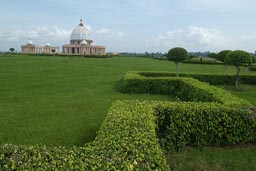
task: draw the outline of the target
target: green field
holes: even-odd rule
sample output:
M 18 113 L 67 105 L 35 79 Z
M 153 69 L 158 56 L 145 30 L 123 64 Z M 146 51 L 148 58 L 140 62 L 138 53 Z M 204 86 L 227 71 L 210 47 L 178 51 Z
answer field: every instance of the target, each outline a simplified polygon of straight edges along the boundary
M 80 146 L 85 143 L 93 140 L 112 103 L 116 100 L 130 99 L 153 100 L 174 100 L 174 97 L 155 95 L 138 95 L 123 94 L 118 91 L 118 85 L 119 81 L 126 72 L 133 70 L 156 71 L 175 71 L 175 67 L 172 62 L 143 58 L 124 57 L 106 58 L 108 59 L 86 58 L 56 57 L 36 56 L 15 56 L 13 57 L 0 57 L 0 123 L 1 127 L 0 136 L 0 144 L 6 143 L 23 144 L 45 144 L 49 146 L 64 146 L 69 147 L 74 145 Z M 192 72 L 223 73 L 223 65 L 212 65 L 180 64 L 181 72 Z M 227 72 L 232 73 L 235 72 L 233 67 L 229 67 Z M 255 91 L 254 87 L 249 91 Z M 253 98 L 248 100 L 256 101 Z
M 126 72 L 134 70 L 141 71 L 166 71 L 175 72 L 175 66 L 173 62 L 143 58 L 125 57 L 105 58 L 54 57 L 48 56 L 30 56 L 20 55 L 11 57 L 0 57 L 0 144 L 10 143 L 17 144 L 45 144 L 48 146 L 61 146 L 70 147 L 74 145 L 81 146 L 85 143 L 93 140 L 112 103 L 116 100 L 134 99 L 147 100 L 164 100 L 173 101 L 176 99 L 172 96 L 141 94 L 123 94 L 118 91 L 119 81 Z M 167 154 L 168 162 L 173 169 L 182 170 L 232 170 L 236 169 L 241 170 L 244 162 L 247 166 L 245 170 L 255 169 L 255 146 L 222 149 L 220 148 L 204 148 L 200 150 L 191 149 L 189 148 L 182 153 L 172 154 Z M 224 67 L 219 65 L 180 64 L 180 72 L 207 73 L 214 73 L 223 74 Z M 231 86 L 218 86 L 242 98 L 249 100 L 252 104 L 256 105 L 256 86 L 242 85 L 242 88 L 238 91 Z M 234 67 L 228 67 L 227 73 L 231 74 L 235 73 Z M 242 68 L 242 73 L 245 74 L 245 68 Z

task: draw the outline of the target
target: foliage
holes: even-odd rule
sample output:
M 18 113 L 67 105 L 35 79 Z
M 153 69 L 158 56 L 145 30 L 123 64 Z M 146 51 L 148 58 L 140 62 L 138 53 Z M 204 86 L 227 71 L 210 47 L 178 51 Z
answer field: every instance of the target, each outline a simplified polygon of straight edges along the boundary
M 218 54 L 214 53 L 210 53 L 206 56 L 214 59 L 217 59 Z
M 171 61 L 174 61 L 176 65 L 176 75 L 178 78 L 179 74 L 179 62 L 182 61 L 186 59 L 188 55 L 188 53 L 185 49 L 180 47 L 175 47 L 177 48 L 173 48 L 168 51 L 167 55 L 167 59 Z
M 188 57 L 188 61 L 191 61 L 193 59 L 198 58 L 198 56 L 191 54 L 189 54 Z
M 230 52 L 232 51 L 230 50 L 222 50 L 224 51 L 220 51 L 217 56 L 217 60 L 224 62 L 225 60 L 226 55 Z
M 178 62 L 185 60 L 187 58 L 188 52 L 183 48 L 179 47 L 175 47 L 175 48 L 170 49 L 167 54 L 167 59 L 171 61 Z
M 217 102 L 222 104 L 231 105 L 240 105 L 251 106 L 248 102 L 240 99 L 225 91 L 221 89 L 216 87 L 192 78 L 184 77 L 177 78 L 172 74 L 165 72 L 134 72 L 136 71 L 127 73 L 123 78 L 122 81 L 121 91 L 127 93 L 160 93 L 169 94 L 173 93 L 180 99 L 186 101 L 209 102 Z
M 216 103 L 196 103 L 192 102 L 186 103 L 170 103 L 166 102 L 158 105 L 155 109 L 155 114 L 157 118 L 158 127 L 157 132 L 160 138 L 161 145 L 170 151 L 174 151 L 181 150 L 184 146 L 189 145 L 196 146 L 223 145 L 227 145 L 243 143 L 252 143 L 256 142 L 256 120 L 250 119 L 252 112 L 242 109 L 238 107 L 233 107 Z
M 13 48 L 8 49 L 11 51 L 9 52 L 13 52 L 12 53 L 16 50 Z
M 49 148 L 45 146 L 38 145 L 34 146 L 17 146 L 9 144 L 1 146 L 0 151 L 0 169 L 11 170 L 92 170 L 169 170 L 165 160 L 165 158 L 159 147 L 155 131 L 156 126 L 152 108 L 149 108 L 147 103 L 131 102 L 124 102 L 118 101 L 114 103 L 109 111 L 107 116 L 98 133 L 96 138 L 93 142 L 82 147 L 74 147 L 70 149 L 66 149 L 62 147 L 54 148 Z
M 248 64 L 248 66 L 251 62 L 252 61 L 251 56 L 249 53 L 241 50 L 238 50 L 230 52 L 226 55 L 225 59 L 225 63 L 230 64 L 236 66 L 237 71 L 235 84 L 238 89 L 239 87 L 239 83 L 240 83 L 239 81 L 240 69 L 239 67 L 244 64 Z
M 252 61 L 251 56 L 249 53 L 241 50 L 238 50 L 230 52 L 226 55 L 225 59 L 225 63 L 230 64 L 236 66 L 241 66 L 241 65 L 250 63 Z

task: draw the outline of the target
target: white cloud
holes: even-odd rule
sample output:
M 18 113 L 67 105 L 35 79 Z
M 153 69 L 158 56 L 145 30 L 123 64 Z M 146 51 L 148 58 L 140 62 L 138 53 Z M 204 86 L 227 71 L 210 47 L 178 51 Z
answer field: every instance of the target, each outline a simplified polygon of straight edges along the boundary
M 9 47 L 14 47 L 19 50 L 22 44 L 26 44 L 28 40 L 33 40 L 34 43 L 38 45 L 44 45 L 49 42 L 53 45 L 61 46 L 62 45 L 69 42 L 69 40 L 72 30 L 69 30 L 56 27 L 58 26 L 54 26 L 50 28 L 46 27 L 39 27 L 33 30 L 23 31 L 25 30 L 18 30 L 1 32 L 0 35 L 0 41 L 1 47 L 0 51 L 3 50 L 8 50 Z
M 120 38 L 125 36 L 125 34 L 123 32 L 119 31 L 118 32 L 112 31 L 106 28 L 103 28 L 98 30 L 97 29 L 96 34 L 107 36 L 109 38 Z
M 161 34 L 156 37 L 153 41 L 154 42 L 153 46 L 165 48 L 169 48 L 175 46 L 181 46 L 193 51 L 206 50 L 216 50 L 220 49 L 225 45 L 226 41 L 219 31 L 214 29 L 208 29 L 201 27 L 194 26 L 190 26 L 190 27 L 184 29 L 180 29 L 168 31 L 164 34 Z
M 96 31 L 97 34 L 109 34 L 110 32 L 110 30 L 105 28 L 103 28 L 101 29 Z
M 54 26 L 54 30 L 50 31 L 47 35 L 48 36 L 53 37 L 57 39 L 66 39 L 70 37 L 72 30 L 61 29 L 56 26 Z

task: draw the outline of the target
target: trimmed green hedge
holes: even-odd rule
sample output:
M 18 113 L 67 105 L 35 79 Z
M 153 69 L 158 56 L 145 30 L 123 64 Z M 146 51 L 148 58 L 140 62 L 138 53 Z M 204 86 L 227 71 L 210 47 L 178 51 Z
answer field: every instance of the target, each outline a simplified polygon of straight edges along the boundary
M 255 108 L 250 103 L 245 100 L 240 99 L 228 92 L 224 91 L 224 90 L 192 78 L 182 77 L 170 77 L 176 74 L 164 73 L 140 72 L 129 72 L 123 77 L 121 91 L 128 93 L 157 93 L 156 88 L 161 93 L 174 93 L 178 99 L 185 101 L 193 101 L 191 102 L 180 102 L 176 103 L 160 102 L 154 107 L 157 125 L 157 133 L 160 139 L 161 145 L 168 150 L 178 150 L 187 145 L 194 145 L 198 146 L 209 145 L 221 145 L 256 142 L 256 117 Z
M 256 115 L 251 111 L 229 106 L 216 103 L 197 103 L 193 102 L 183 103 L 172 103 L 162 102 L 157 105 L 154 109 L 155 116 L 157 117 L 157 125 L 158 123 L 157 131 L 161 144 L 164 148 L 170 151 L 177 151 L 181 150 L 184 146 L 189 145 L 196 146 L 196 147 L 213 145 L 217 146 L 222 145 L 229 145 L 245 143 L 256 143 L 256 120 L 251 118 Z
M 66 149 L 62 147 L 54 148 L 49 148 L 45 146 L 39 145 L 34 146 L 24 145 L 17 146 L 8 144 L 0 147 L 0 170 L 72 170 L 169 170 L 162 152 L 161 152 L 155 130 L 156 126 L 152 108 L 148 108 L 148 103 L 130 102 L 124 102 L 118 101 L 114 103 L 109 111 L 107 116 L 98 133 L 96 138 L 93 142 L 82 147 L 74 147 L 71 149 Z
M 213 85 L 234 85 L 235 83 L 235 75 L 222 75 L 212 74 L 186 73 L 180 73 L 179 76 L 182 77 L 188 77 L 197 79 L 200 81 L 209 83 Z M 165 72 L 138 72 L 139 75 L 147 77 L 171 77 L 175 76 L 175 73 Z M 240 75 L 240 81 L 243 85 L 244 84 L 256 85 L 256 76 L 255 74 L 253 75 Z
M 224 90 L 192 78 L 182 77 L 172 77 L 172 73 L 163 73 L 141 72 L 129 72 L 123 77 L 122 82 L 121 91 L 125 93 L 158 93 L 163 94 L 172 93 L 180 99 L 184 101 L 211 102 L 217 102 L 222 104 L 250 106 L 252 105 L 248 102 L 238 98 L 230 93 L 225 91 Z

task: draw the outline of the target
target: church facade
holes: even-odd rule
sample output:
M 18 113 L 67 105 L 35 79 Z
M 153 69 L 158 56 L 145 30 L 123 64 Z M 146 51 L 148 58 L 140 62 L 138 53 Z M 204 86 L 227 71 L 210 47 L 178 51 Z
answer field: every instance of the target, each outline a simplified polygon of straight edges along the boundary
M 82 19 L 81 18 L 80 23 L 72 32 L 70 39 L 70 44 L 67 44 L 62 46 L 62 50 L 63 54 L 72 55 L 105 55 L 106 51 L 105 53 L 106 49 L 105 46 L 95 45 L 94 46 L 93 41 L 91 38 L 90 30 L 84 26 Z

